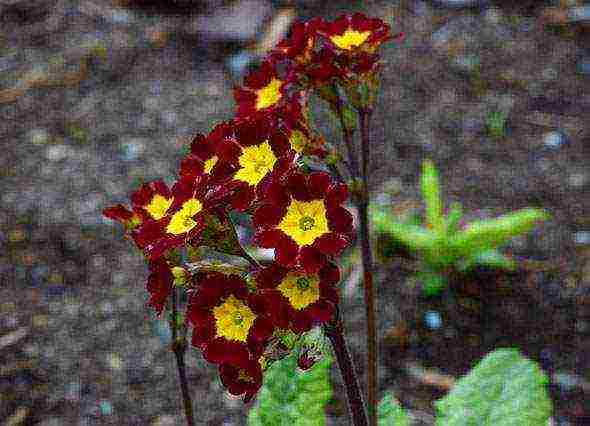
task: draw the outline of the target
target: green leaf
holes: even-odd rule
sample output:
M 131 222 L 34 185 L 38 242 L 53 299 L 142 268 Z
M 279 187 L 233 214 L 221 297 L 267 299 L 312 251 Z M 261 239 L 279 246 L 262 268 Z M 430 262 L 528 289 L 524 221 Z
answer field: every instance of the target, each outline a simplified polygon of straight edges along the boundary
M 463 215 L 462 204 L 455 202 L 451 204 L 451 205 L 447 216 L 444 221 L 447 235 L 452 235 L 459 231 L 460 220 L 462 219 Z
M 481 252 L 471 257 L 466 261 L 460 265 L 460 271 L 467 271 L 479 265 L 486 266 L 493 268 L 512 270 L 516 269 L 516 262 L 512 259 L 495 250 L 486 250 L 488 251 Z
M 464 230 L 450 239 L 450 245 L 454 250 L 462 256 L 467 257 L 475 252 L 480 252 L 495 248 L 505 243 L 515 236 L 528 232 L 535 226 L 536 222 L 547 219 L 549 216 L 545 211 L 533 208 L 526 208 L 497 218 L 477 221 L 473 222 Z
M 410 422 L 408 416 L 399 403 L 390 392 L 378 403 L 378 426 L 409 426 Z
M 441 197 L 441 193 L 438 173 L 432 161 L 427 160 L 424 161 L 421 179 L 421 188 L 425 204 L 425 215 L 426 225 L 431 227 L 434 231 L 439 231 L 443 229 L 443 218 L 442 213 L 443 207 Z
M 505 426 L 519 425 L 545 426 L 552 413 L 552 404 L 546 389 L 548 378 L 536 363 L 522 356 L 517 349 L 498 349 L 488 355 L 470 371 L 468 375 L 459 379 L 449 394 L 435 403 L 437 415 L 436 426 L 479 426 L 484 425 Z
M 393 214 L 377 208 L 371 210 L 371 218 L 375 233 L 387 234 L 396 239 L 413 250 L 423 250 L 431 248 L 435 242 L 435 236 L 428 230 L 419 226 L 410 224 L 406 224 L 398 221 Z
M 248 426 L 324 426 L 326 422 L 325 415 L 325 406 L 332 396 L 332 392 L 329 377 L 331 358 L 326 355 L 309 370 L 302 372 L 297 369 L 297 350 L 290 355 L 272 364 L 264 374 L 263 386 L 258 396 L 256 405 L 250 410 L 248 418 Z

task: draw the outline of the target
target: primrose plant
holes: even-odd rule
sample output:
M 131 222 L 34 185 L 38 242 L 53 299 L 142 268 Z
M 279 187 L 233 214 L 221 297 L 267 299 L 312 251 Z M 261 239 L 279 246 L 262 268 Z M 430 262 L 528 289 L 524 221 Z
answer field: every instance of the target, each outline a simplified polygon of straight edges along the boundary
M 159 315 L 168 307 L 187 423 L 195 424 L 184 364 L 189 331 L 191 345 L 202 352 L 204 359 L 218 366 L 221 381 L 230 394 L 243 397 L 245 403 L 256 397 L 266 372 L 274 362 L 291 354 L 297 340 L 316 327 L 322 327 L 331 342 L 344 380 L 354 424 L 376 424 L 376 336 L 367 209 L 367 168 L 369 145 L 369 120 L 378 90 L 381 65 L 379 50 L 384 41 L 394 39 L 387 23 L 356 13 L 329 22 L 319 18 L 295 24 L 290 33 L 235 90 L 236 112 L 234 119 L 216 125 L 208 135 L 197 135 L 180 165 L 177 179 L 170 188 L 162 179 L 145 183 L 131 195 L 131 207 L 119 204 L 104 210 L 105 216 L 123 223 L 126 233 L 144 255 L 149 267 L 148 303 Z M 343 336 L 338 291 L 340 276 L 337 259 L 353 240 L 353 217 L 345 206 L 349 193 L 346 181 L 354 182 L 353 200 L 361 214 L 359 233 L 362 246 L 368 323 L 368 411 L 366 409 Z M 312 99 L 322 102 L 338 117 L 348 158 L 342 161 L 343 148 L 329 143 L 313 126 L 310 104 Z M 241 245 L 231 215 L 237 211 L 250 216 L 254 231 L 253 246 L 275 250 L 272 262 L 262 264 Z M 203 246 L 226 255 L 242 257 L 246 262 L 220 263 L 204 257 Z M 360 128 L 363 155 L 359 163 L 353 142 L 355 128 Z M 310 366 L 319 356 L 302 350 L 300 364 Z M 188 300 L 184 315 L 180 314 L 178 290 L 185 292 Z M 322 163 L 332 174 L 320 171 L 310 172 L 307 163 Z M 351 118 L 360 120 L 354 127 Z
M 187 425 L 194 425 L 194 414 L 185 368 L 184 354 L 189 346 L 201 351 L 204 359 L 217 366 L 221 382 L 230 394 L 242 397 L 245 403 L 254 399 L 265 382 L 257 408 L 253 409 L 249 424 L 278 425 L 277 421 L 305 425 L 324 424 L 323 408 L 331 394 L 326 371 L 333 357 L 342 375 L 353 425 L 404 424 L 405 415 L 389 396 L 377 405 L 377 343 L 372 251 L 369 236 L 369 199 L 368 192 L 371 118 L 379 87 L 381 66 L 380 49 L 385 40 L 401 40 L 402 34 L 392 35 L 389 25 L 357 13 L 328 22 L 320 18 L 298 23 L 234 92 L 237 108 L 234 119 L 215 125 L 207 135 L 195 135 L 170 187 L 162 179 L 144 183 L 131 195 L 130 206 L 120 204 L 104 209 L 104 215 L 125 225 L 125 233 L 147 260 L 149 271 L 147 282 L 148 304 L 160 315 L 167 309 Z M 490 255 L 489 249 L 525 227 L 537 214 L 531 212 L 491 223 L 483 222 L 459 232 L 459 212 L 443 217 L 434 169 L 429 165 L 423 178 L 428 228 L 410 227 L 375 213 L 377 227 L 398 236 L 403 241 L 421 251 L 435 272 L 458 260 L 471 261 Z M 356 239 L 362 254 L 364 301 L 366 312 L 366 394 L 362 395 L 345 339 L 338 290 L 340 272 L 337 262 L 343 251 Z M 320 102 L 337 118 L 342 141 L 330 144 L 313 123 L 311 102 Z M 238 236 L 233 220 L 235 213 L 249 216 L 254 232 L 251 246 L 275 250 L 271 261 L 260 260 Z M 307 379 L 292 374 L 293 369 L 308 370 L 326 353 L 325 336 L 333 350 Z M 359 217 L 356 232 L 347 205 L 349 189 Z M 276 416 L 283 404 L 296 404 L 282 411 L 290 415 Z M 310 164 L 320 165 L 324 171 L 310 171 Z
M 538 222 L 547 218 L 547 213 L 540 209 L 528 208 L 516 211 L 496 218 L 479 220 L 463 224 L 463 213 L 461 203 L 452 203 L 445 216 L 438 173 L 432 161 L 424 161 L 421 179 L 421 189 L 425 207 L 425 211 L 423 224 L 409 223 L 400 220 L 384 209 L 374 208 L 371 212 L 375 232 L 386 236 L 401 244 L 417 255 L 421 261 L 421 270 L 417 273 L 425 293 L 431 295 L 439 293 L 447 284 L 449 274 L 453 272 L 466 272 L 478 265 L 511 270 L 516 267 L 515 261 L 502 253 L 497 249 L 514 237 L 530 231 Z

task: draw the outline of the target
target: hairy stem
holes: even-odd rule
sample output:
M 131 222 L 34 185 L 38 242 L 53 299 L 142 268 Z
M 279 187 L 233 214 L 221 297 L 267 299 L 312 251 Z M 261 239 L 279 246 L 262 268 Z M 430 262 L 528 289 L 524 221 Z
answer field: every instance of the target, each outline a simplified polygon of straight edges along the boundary
M 172 288 L 172 317 L 170 320 L 170 325 L 172 333 L 172 342 L 171 347 L 176 359 L 182 395 L 187 426 L 194 426 L 193 412 L 192 403 L 189 392 L 185 366 L 185 361 L 184 357 L 186 350 L 186 333 L 182 332 L 182 336 L 179 340 L 177 330 L 177 299 L 176 288 Z
M 373 256 L 370 241 L 368 215 L 369 192 L 368 177 L 370 146 L 370 138 L 369 123 L 371 114 L 370 110 L 360 110 L 361 147 L 361 171 L 362 187 L 360 196 L 355 199 L 358 208 L 360 225 L 359 234 L 361 245 L 364 285 L 364 292 L 367 326 L 367 401 L 370 426 L 377 426 L 377 349 L 375 301 L 373 282 Z
M 342 323 L 338 313 L 335 319 L 329 324 L 324 327 L 326 335 L 330 339 L 344 383 L 349 407 L 354 426 L 368 426 L 368 422 L 362 395 L 352 360 L 344 339 Z
M 337 114 L 339 118 L 344 140 L 347 150 L 349 162 L 348 161 L 350 174 L 353 179 L 357 177 L 359 172 L 357 155 L 356 154 L 356 150 L 354 148 L 353 134 L 348 128 L 345 121 L 343 109 L 343 102 L 340 98 L 335 105 Z
M 240 243 L 235 224 L 231 218 L 228 212 L 227 214 L 227 219 L 230 225 L 230 232 L 232 232 L 233 236 L 238 243 L 239 256 L 243 258 L 249 262 L 252 267 L 256 268 L 260 268 L 261 264 L 253 257 L 252 257 Z

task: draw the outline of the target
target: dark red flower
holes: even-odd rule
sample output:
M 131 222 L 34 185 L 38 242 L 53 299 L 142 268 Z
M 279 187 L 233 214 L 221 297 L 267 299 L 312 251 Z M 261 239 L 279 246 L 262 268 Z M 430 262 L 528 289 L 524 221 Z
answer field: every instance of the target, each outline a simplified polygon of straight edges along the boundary
M 122 204 L 118 204 L 103 210 L 103 215 L 108 218 L 115 220 L 123 224 L 126 229 L 133 229 L 141 223 L 141 218 Z
M 226 139 L 220 149 L 222 160 L 233 165 L 235 171 L 227 187 L 232 193 L 232 207 L 244 211 L 251 207 L 252 203 L 264 197 L 266 192 L 271 184 L 287 172 L 294 164 L 295 152 L 291 147 L 289 140 L 284 131 L 279 128 L 277 118 L 270 114 L 265 115 L 256 115 L 237 121 L 234 126 L 235 136 L 233 140 Z
M 277 60 L 283 60 L 285 59 L 292 60 L 299 64 L 304 65 L 308 64 L 312 61 L 315 42 L 317 35 L 317 29 L 325 25 L 325 22 L 320 18 L 316 18 L 308 21 L 295 23 L 291 28 L 290 33 L 286 38 L 280 41 L 270 55 Z
M 142 184 L 140 188 L 132 194 L 131 198 L 133 212 L 121 204 L 110 207 L 104 210 L 103 213 L 106 217 L 116 220 L 124 224 L 128 230 L 135 228 L 146 221 L 160 219 L 165 216 L 173 202 L 173 198 L 166 184 L 162 180 L 157 180 L 149 183 Z
M 219 365 L 219 372 L 221 381 L 224 386 L 228 390 L 230 394 L 238 396 L 243 395 L 244 404 L 250 402 L 262 385 L 262 372 L 260 364 L 258 360 L 250 360 L 243 366 L 237 366 L 226 363 Z
M 265 345 L 274 330 L 274 326 L 269 316 L 264 301 L 250 293 L 244 280 L 236 275 L 227 275 L 215 272 L 206 274 L 198 279 L 198 290 L 191 295 L 187 310 L 187 319 L 193 327 L 192 344 L 202 349 L 204 358 L 210 362 L 220 364 L 228 364 L 245 368 L 252 359 L 256 359 L 262 354 Z
M 391 38 L 390 33 L 390 26 L 379 19 L 371 19 L 360 13 L 356 13 L 353 15 L 344 15 L 332 22 L 325 23 L 317 30 L 328 39 L 333 47 L 339 51 L 347 52 L 362 51 L 373 53 L 378 49 L 381 44 Z
M 161 258 L 154 261 L 149 261 L 149 271 L 150 271 L 146 287 L 150 295 L 148 306 L 153 307 L 159 315 L 163 310 L 174 283 L 174 276 L 171 267 L 165 259 Z
M 332 319 L 338 299 L 337 287 L 340 277 L 338 267 L 329 261 L 317 273 L 310 273 L 300 270 L 287 269 L 276 263 L 274 263 L 256 273 L 256 282 L 262 298 L 266 301 L 272 319 L 277 328 L 290 329 L 297 333 L 302 333 L 308 331 L 314 326 L 323 324 Z
M 147 220 L 132 231 L 131 235 L 139 248 L 144 251 L 147 257 L 152 260 L 156 259 L 168 251 L 184 244 L 198 239 L 206 224 L 206 218 L 218 204 L 222 203 L 224 196 L 228 194 L 226 188 L 222 187 L 210 188 L 207 184 L 207 179 L 202 176 L 195 179 L 191 176 L 186 176 L 181 178 L 176 182 L 171 191 L 173 202 L 167 210 L 166 215 L 157 220 Z
M 276 61 L 272 59 L 268 59 L 261 64 L 261 67 L 244 78 L 244 86 L 238 87 L 234 90 L 234 95 L 237 105 L 237 116 L 242 117 L 249 116 L 258 112 L 271 112 L 290 102 L 291 98 L 290 90 L 296 75 L 292 70 L 287 70 L 284 76 L 279 75 Z
M 300 267 L 310 273 L 317 272 L 326 261 L 328 256 L 338 255 L 350 243 L 352 231 L 352 216 L 342 205 L 348 195 L 345 184 L 334 184 L 327 173 L 314 173 L 307 175 L 294 171 L 284 180 L 284 184 L 273 187 L 268 192 L 264 203 L 254 212 L 253 221 L 257 229 L 254 239 L 255 243 L 263 248 L 275 248 L 275 261 L 286 267 Z
M 200 134 L 196 135 L 192 140 L 189 154 L 185 157 L 181 163 L 179 175 L 183 177 L 196 179 L 204 175 L 208 178 L 210 182 L 218 184 L 229 178 L 233 170 L 230 164 L 220 161 L 219 149 L 224 139 L 231 139 L 233 136 L 233 124 L 230 122 L 224 122 L 214 127 L 212 131 L 207 136 Z

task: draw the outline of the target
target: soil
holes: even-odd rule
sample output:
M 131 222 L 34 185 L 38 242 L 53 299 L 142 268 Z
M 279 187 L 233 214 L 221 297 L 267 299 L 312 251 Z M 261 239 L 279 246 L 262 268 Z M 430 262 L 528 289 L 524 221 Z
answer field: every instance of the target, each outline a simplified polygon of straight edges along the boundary
M 8 424 L 41 425 L 183 425 L 175 365 L 166 324 L 145 307 L 147 268 L 116 225 L 100 216 L 102 208 L 126 200 L 139 181 L 161 177 L 171 184 L 189 136 L 233 115 L 231 88 L 241 78 L 233 65 L 244 47 L 240 42 L 205 44 L 176 26 L 169 37 L 158 38 L 158 24 L 170 17 L 155 10 L 111 13 L 111 1 L 93 0 L 101 8 L 91 9 L 88 1 L 50 2 L 49 10 L 26 13 L 11 9 L 0 37 L 0 183 L 0 418 Z M 385 48 L 382 96 L 372 121 L 372 193 L 378 201 L 388 193 L 393 210 L 401 214 L 420 210 L 418 175 L 423 160 L 430 157 L 440 170 L 446 201 L 461 201 L 469 219 L 494 216 L 528 206 L 545 208 L 552 217 L 525 237 L 515 239 L 503 250 L 519 261 L 520 269 L 511 273 L 480 269 L 450 281 L 454 299 L 425 298 L 411 274 L 416 262 L 401 251 L 387 258 L 376 243 L 380 392 L 392 391 L 418 424 L 433 424 L 433 401 L 443 396 L 451 383 L 495 347 L 516 347 L 540 364 L 551 378 L 550 391 L 555 406 L 553 422 L 558 425 L 590 425 L 590 74 L 582 65 L 589 60 L 584 26 L 547 28 L 540 18 L 545 2 L 514 7 L 502 2 L 490 9 L 445 10 L 421 1 L 368 1 L 354 9 L 339 2 L 293 2 L 301 17 L 333 17 L 349 9 L 383 18 L 407 34 L 403 43 Z M 188 374 L 199 425 L 244 425 L 248 407 L 224 394 L 214 369 L 193 349 L 187 355 Z M 341 297 L 347 336 L 362 377 L 364 360 L 364 313 L 357 252 L 348 252 Z M 339 372 L 333 369 L 335 397 L 329 407 L 329 425 L 349 424 Z M 491 130 L 491 117 L 502 117 L 500 131 Z M 435 327 L 427 319 L 435 313 L 442 321 Z M 89 46 L 105 46 L 89 55 Z

